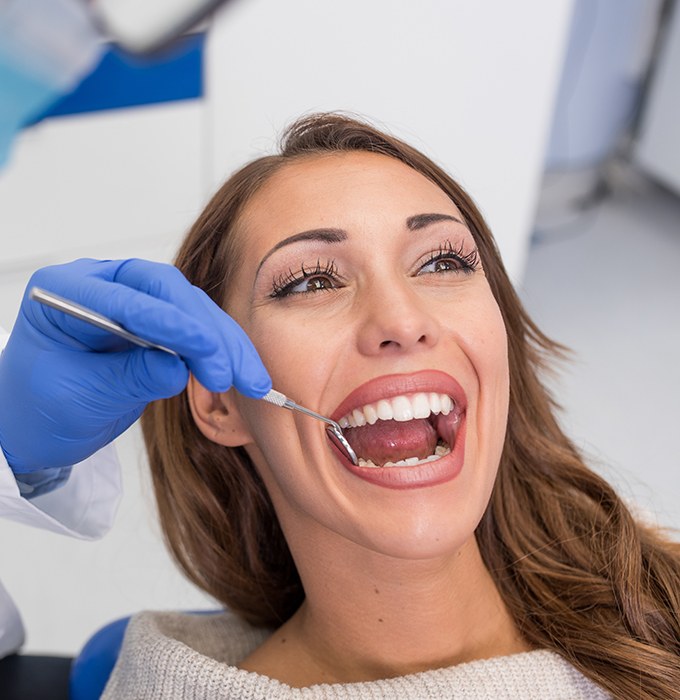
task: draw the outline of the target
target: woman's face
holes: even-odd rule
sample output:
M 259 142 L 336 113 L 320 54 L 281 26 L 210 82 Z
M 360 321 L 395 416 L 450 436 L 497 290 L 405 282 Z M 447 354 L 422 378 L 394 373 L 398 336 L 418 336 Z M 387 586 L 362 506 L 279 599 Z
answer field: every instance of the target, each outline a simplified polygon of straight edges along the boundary
M 251 437 L 246 446 L 264 480 L 288 538 L 296 533 L 348 540 L 377 552 L 404 558 L 426 558 L 457 550 L 469 541 L 487 505 L 501 455 L 507 419 L 508 375 L 506 334 L 501 315 L 478 258 L 475 242 L 458 209 L 438 187 L 409 167 L 387 156 L 359 152 L 313 157 L 285 166 L 250 200 L 237 229 L 244 256 L 231 288 L 228 309 L 253 341 L 271 375 L 274 387 L 300 404 L 340 422 L 362 463 L 357 469 L 337 451 L 320 421 L 235 394 L 233 400 Z

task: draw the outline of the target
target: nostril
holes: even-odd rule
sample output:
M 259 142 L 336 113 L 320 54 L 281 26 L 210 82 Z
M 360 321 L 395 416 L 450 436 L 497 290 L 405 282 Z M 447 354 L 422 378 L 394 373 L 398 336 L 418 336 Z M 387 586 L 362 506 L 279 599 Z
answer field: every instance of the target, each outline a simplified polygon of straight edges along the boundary
M 385 348 L 393 345 L 399 347 L 403 344 L 396 340 L 383 340 L 379 345 L 380 348 Z M 418 339 L 415 344 L 428 344 L 428 337 L 426 334 L 422 334 Z

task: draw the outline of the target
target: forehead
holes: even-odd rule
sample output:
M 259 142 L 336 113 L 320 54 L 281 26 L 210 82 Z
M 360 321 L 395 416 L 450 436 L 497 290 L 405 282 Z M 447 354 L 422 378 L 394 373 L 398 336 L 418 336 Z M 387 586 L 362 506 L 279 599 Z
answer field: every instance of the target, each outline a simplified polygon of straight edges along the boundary
M 247 230 L 266 228 L 271 233 L 278 232 L 282 235 L 289 235 L 298 231 L 322 226 L 349 228 L 365 224 L 374 219 L 382 219 L 388 222 L 402 222 L 414 214 L 429 212 L 449 213 L 461 217 L 459 210 L 442 190 L 420 173 L 394 158 L 379 154 L 364 152 L 350 152 L 305 157 L 285 166 L 273 175 L 248 203 L 242 213 L 241 224 Z

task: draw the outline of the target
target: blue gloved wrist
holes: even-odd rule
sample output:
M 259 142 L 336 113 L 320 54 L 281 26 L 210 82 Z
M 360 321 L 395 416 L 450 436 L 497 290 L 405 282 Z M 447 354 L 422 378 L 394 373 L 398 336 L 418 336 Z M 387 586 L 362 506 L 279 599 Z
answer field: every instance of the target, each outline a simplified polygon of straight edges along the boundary
M 15 478 L 20 492 L 23 497 L 29 500 L 33 498 L 56 490 L 65 484 L 68 480 L 72 470 L 72 466 L 55 468 L 40 470 L 22 474 L 15 474 Z

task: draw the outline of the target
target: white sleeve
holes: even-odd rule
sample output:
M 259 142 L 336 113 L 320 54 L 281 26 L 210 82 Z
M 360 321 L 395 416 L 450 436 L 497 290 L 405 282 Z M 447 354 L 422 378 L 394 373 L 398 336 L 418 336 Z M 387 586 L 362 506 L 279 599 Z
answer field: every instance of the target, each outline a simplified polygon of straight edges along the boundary
M 62 486 L 45 494 L 33 497 L 30 501 L 21 495 L 20 488 L 0 448 L 0 516 L 25 524 L 84 539 L 97 539 L 110 530 L 122 493 L 120 467 L 114 446 L 110 444 L 91 457 L 73 467 L 67 480 Z M 25 633 L 19 612 L 4 587 L 0 584 L 0 658 L 17 651 L 23 644 Z M 0 352 L 4 347 L 9 336 L 0 328 Z
M 67 482 L 58 489 L 34 498 L 30 501 L 20 495 L 19 487 L 0 449 L 0 515 L 15 521 L 83 539 L 95 539 L 106 533 L 111 527 L 121 494 L 120 466 L 113 446 L 108 446 L 86 461 L 74 466 Z M 0 583 L 0 659 L 19 650 L 24 640 L 24 629 L 19 612 L 4 587 Z
M 0 450 L 0 516 L 25 524 L 84 539 L 97 539 L 106 533 L 112 525 L 121 495 L 121 482 L 120 467 L 114 447 L 110 444 L 91 457 L 74 466 L 68 479 L 64 485 L 55 490 L 28 500 L 21 495 L 19 486 L 4 456 Z
M 25 633 L 22 621 L 18 611 L 7 591 L 0 582 L 0 659 L 19 650 L 23 644 L 25 637 Z

